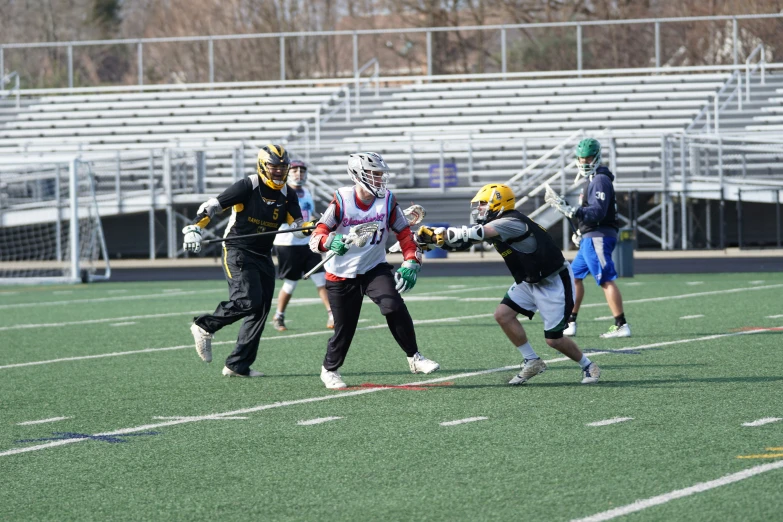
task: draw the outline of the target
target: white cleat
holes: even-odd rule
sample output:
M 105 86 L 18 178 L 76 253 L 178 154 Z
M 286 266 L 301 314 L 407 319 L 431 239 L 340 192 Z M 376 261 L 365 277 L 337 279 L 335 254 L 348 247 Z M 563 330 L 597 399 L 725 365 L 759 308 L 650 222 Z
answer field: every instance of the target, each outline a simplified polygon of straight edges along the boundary
M 600 337 L 605 339 L 610 338 L 622 338 L 631 337 L 631 332 L 630 327 L 628 323 L 627 323 L 619 327 L 615 325 L 611 326 L 608 332 L 604 333 Z
M 410 371 L 415 374 L 418 373 L 429 374 L 435 372 L 440 368 L 439 364 L 426 358 L 418 352 L 412 357 L 407 358 L 409 365 Z
M 526 360 L 519 374 L 512 378 L 508 383 L 510 385 L 520 385 L 524 384 L 534 377 L 542 373 L 547 370 L 547 365 L 542 359 L 538 358 L 536 359 Z
M 572 337 L 576 335 L 577 331 L 577 324 L 574 320 L 574 322 L 569 322 L 568 321 L 567 326 L 562 333 L 566 336 Z
M 594 384 L 598 382 L 600 378 L 601 372 L 600 368 L 593 362 L 583 371 L 583 378 L 581 382 L 583 384 Z
M 211 343 L 214 335 L 206 331 L 194 323 L 193 323 L 190 329 L 194 338 L 196 351 L 201 359 L 205 362 L 210 363 L 212 359 Z
M 342 379 L 341 374 L 337 371 L 331 371 L 327 370 L 322 365 L 321 373 L 320 377 L 326 388 L 331 389 L 343 389 L 347 387 L 346 383 Z
M 234 371 L 227 367 L 224 367 L 222 371 L 222 376 L 233 377 L 262 377 L 264 374 L 261 372 L 256 371 L 252 369 L 249 369 L 249 373 L 246 375 L 240 374 Z

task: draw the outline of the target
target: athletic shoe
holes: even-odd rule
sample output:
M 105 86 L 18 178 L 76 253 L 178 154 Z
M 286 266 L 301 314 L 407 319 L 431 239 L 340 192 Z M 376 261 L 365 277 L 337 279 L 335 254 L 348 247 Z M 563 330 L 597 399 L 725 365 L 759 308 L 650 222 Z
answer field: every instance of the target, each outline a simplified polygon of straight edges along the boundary
M 333 315 L 331 311 L 329 311 L 328 314 L 328 318 L 326 326 L 327 329 L 334 329 L 334 319 Z
M 618 327 L 614 325 L 610 327 L 609 331 L 601 335 L 600 337 L 605 339 L 608 338 L 620 338 L 631 337 L 631 332 L 630 327 L 628 323 Z
M 507 383 L 510 385 L 519 385 L 524 384 L 534 377 L 542 373 L 547 370 L 547 365 L 542 359 L 539 358 L 535 359 L 525 360 L 522 370 Z
M 576 335 L 577 331 L 577 324 L 574 320 L 574 322 L 568 322 L 566 327 L 563 332 L 564 335 L 572 337 Z
M 418 352 L 412 357 L 407 357 L 411 373 L 418 373 L 429 374 L 435 372 L 440 368 L 439 364 L 426 358 Z
M 201 359 L 205 362 L 210 363 L 212 360 L 211 343 L 214 335 L 206 331 L 195 323 L 193 323 L 190 330 L 194 338 L 196 351 Z
M 581 382 L 583 384 L 594 384 L 598 382 L 600 378 L 601 371 L 599 367 L 593 362 L 583 371 L 583 378 Z
M 256 371 L 252 369 L 249 369 L 249 373 L 246 375 L 240 374 L 234 371 L 227 367 L 224 367 L 222 371 L 222 376 L 233 377 L 262 377 L 264 374 L 261 372 Z
M 321 374 L 320 376 L 322 381 L 328 389 L 343 389 L 347 387 L 346 383 L 342 379 L 341 374 L 337 371 L 328 371 L 322 366 Z
M 278 331 L 287 331 L 287 328 L 285 324 L 284 316 L 275 315 L 273 319 L 273 324 L 274 328 Z

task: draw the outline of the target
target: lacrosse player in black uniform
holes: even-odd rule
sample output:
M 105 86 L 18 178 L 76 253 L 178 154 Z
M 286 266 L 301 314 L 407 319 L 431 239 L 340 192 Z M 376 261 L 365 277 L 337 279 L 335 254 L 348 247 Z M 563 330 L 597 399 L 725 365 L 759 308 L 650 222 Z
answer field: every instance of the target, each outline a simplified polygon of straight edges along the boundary
M 512 189 L 502 184 L 488 184 L 480 189 L 471 202 L 471 216 L 476 225 L 433 230 L 422 226 L 417 233 L 417 242 L 425 244 L 445 245 L 456 249 L 467 248 L 472 243 L 489 242 L 501 255 L 515 280 L 494 313 L 494 317 L 508 338 L 521 352 L 524 362 L 521 372 L 508 382 L 512 385 L 522 385 L 548 368 L 531 346 L 524 329 L 516 316 L 521 314 L 531 319 L 538 309 L 543 319 L 547 344 L 581 365 L 583 373 L 582 384 L 598 383 L 601 370 L 583 354 L 573 340 L 562 335 L 574 304 L 573 272 L 547 231 L 515 208 L 515 199 Z
M 198 354 L 206 363 L 212 360 L 211 343 L 214 333 L 224 327 L 245 318 L 238 335 L 236 347 L 227 359 L 222 372 L 224 376 L 259 377 L 263 374 L 249 368 L 256 358 L 260 340 L 271 305 L 275 283 L 275 269 L 271 256 L 274 235 L 234 239 L 230 238 L 244 235 L 277 230 L 286 222 L 297 227 L 313 226 L 313 222 L 304 224 L 296 192 L 285 187 L 290 164 L 289 156 L 282 146 L 270 144 L 260 149 L 258 156 L 257 173 L 235 183 L 215 198 L 210 199 L 201 205 L 194 223 L 183 228 L 185 251 L 196 252 L 201 251 L 201 231 L 215 215 L 231 207 L 232 213 L 223 237 L 230 239 L 223 243 L 223 269 L 229 285 L 229 300 L 221 302 L 213 313 L 196 317 L 191 328 Z M 303 235 L 307 232 L 294 232 Z

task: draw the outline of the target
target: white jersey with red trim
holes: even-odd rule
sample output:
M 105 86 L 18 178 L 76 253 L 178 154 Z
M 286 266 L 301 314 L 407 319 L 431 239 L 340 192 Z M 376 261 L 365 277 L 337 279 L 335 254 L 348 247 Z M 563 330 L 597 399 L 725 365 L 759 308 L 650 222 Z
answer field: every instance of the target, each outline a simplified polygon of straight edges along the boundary
M 366 210 L 359 208 L 356 203 L 355 187 L 344 187 L 336 190 L 335 195 L 340 211 L 340 215 L 336 216 L 338 223 L 335 233 L 347 236 L 352 228 L 357 225 L 372 222 L 379 222 L 379 228 L 372 238 L 362 247 L 353 246 L 342 256 L 334 256 L 325 266 L 327 272 L 342 278 L 354 278 L 358 275 L 365 273 L 386 260 L 386 250 L 385 245 L 388 228 L 389 217 L 393 200 L 391 192 L 387 190 L 384 197 L 375 199 Z

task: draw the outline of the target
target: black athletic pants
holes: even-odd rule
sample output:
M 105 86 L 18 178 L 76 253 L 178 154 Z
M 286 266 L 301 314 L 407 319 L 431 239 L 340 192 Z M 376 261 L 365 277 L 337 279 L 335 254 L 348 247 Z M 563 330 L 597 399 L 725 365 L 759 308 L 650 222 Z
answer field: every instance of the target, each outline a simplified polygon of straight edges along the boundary
M 271 305 L 275 283 L 275 267 L 270 257 L 251 254 L 240 250 L 229 248 L 223 252 L 223 267 L 229 288 L 229 300 L 220 303 L 213 314 L 196 317 L 194 322 L 211 334 L 243 318 L 245 319 L 240 329 L 235 348 L 226 361 L 226 366 L 237 373 L 245 375 L 249 373 L 249 368 L 256 358 L 260 340 Z
M 409 358 L 418 351 L 412 318 L 402 298 L 396 289 L 391 264 L 382 263 L 366 273 L 355 278 L 337 282 L 326 280 L 326 287 L 335 323 L 334 335 L 328 341 L 326 354 L 323 365 L 328 371 L 334 371 L 342 366 L 357 328 L 363 298 L 366 294 L 380 308 L 382 315 L 386 317 L 387 323 L 394 338 Z

